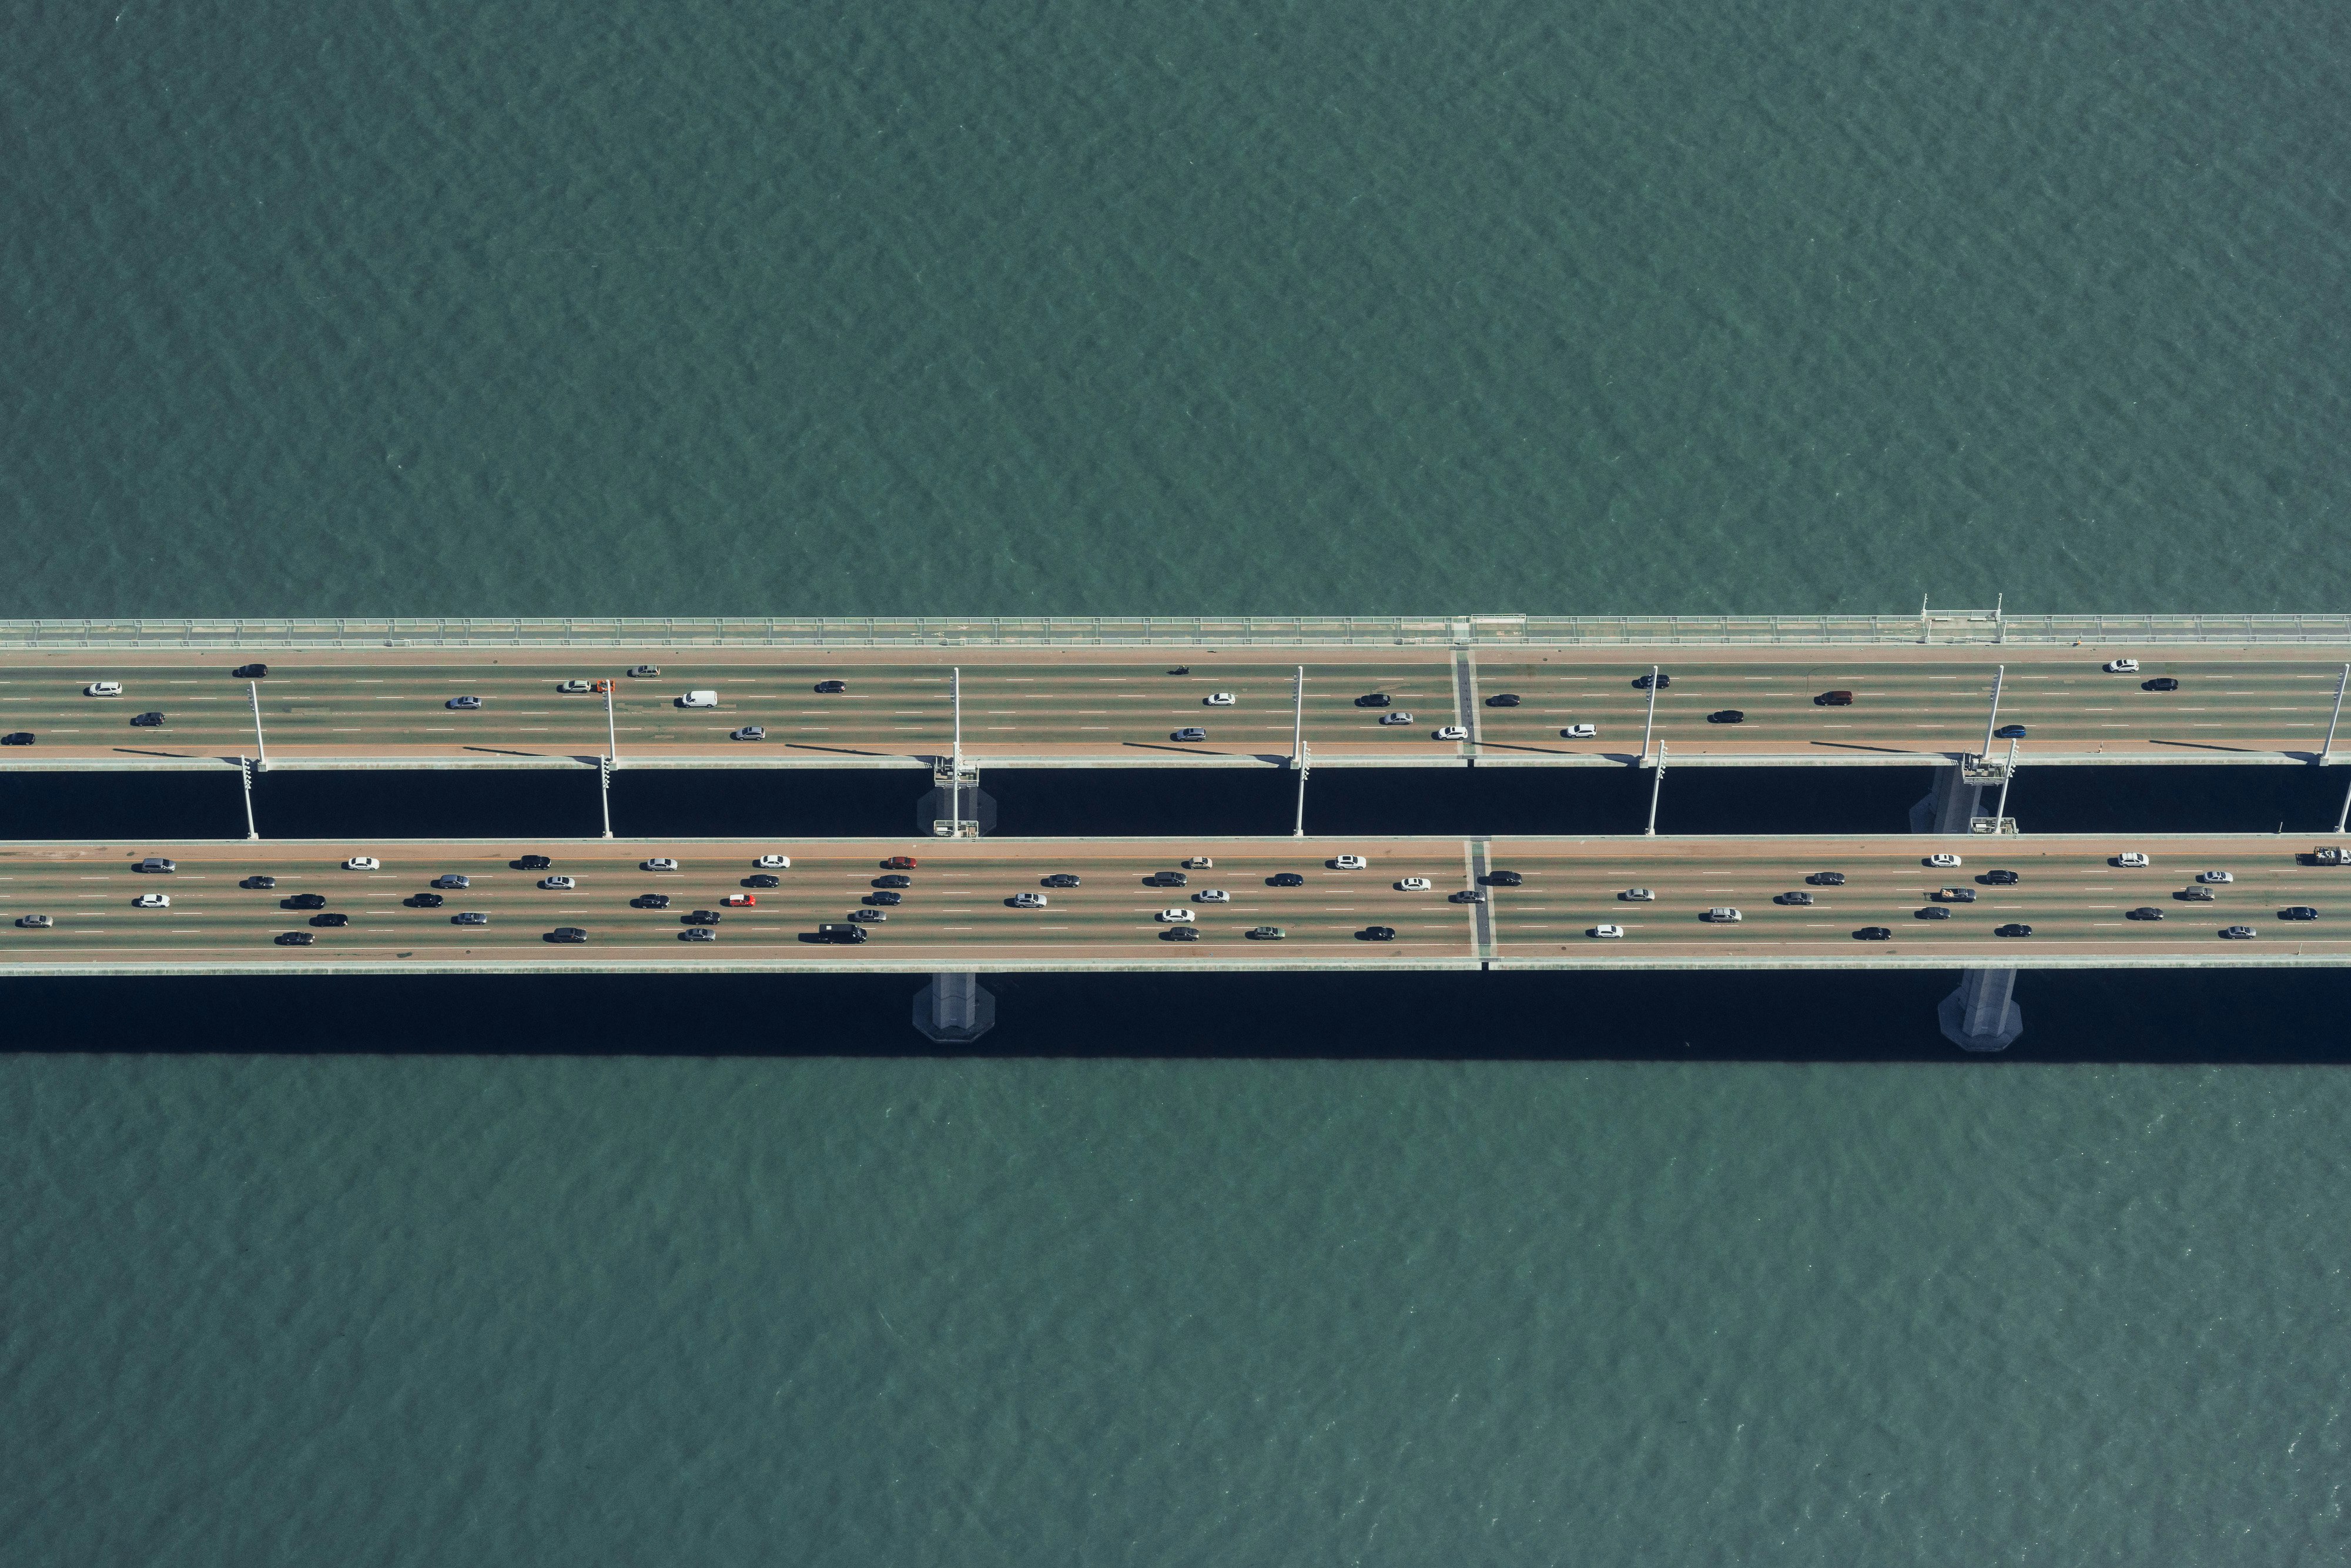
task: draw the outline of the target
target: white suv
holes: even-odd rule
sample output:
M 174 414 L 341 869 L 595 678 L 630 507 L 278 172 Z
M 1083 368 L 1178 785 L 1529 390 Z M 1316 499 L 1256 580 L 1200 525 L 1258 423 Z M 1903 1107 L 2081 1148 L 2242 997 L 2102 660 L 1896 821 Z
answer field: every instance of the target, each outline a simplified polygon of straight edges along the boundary
M 1708 912 L 1706 918 L 1709 923 L 1725 924 L 1740 923 L 1744 917 L 1738 908 L 1727 906 L 1715 906 Z
M 2147 854 L 2137 852 L 2125 852 L 2115 856 L 2112 863 L 2119 867 L 2127 868 L 2146 868 L 2151 864 L 2150 859 Z
M 1624 926 L 1613 924 L 1602 924 L 1590 928 L 1587 934 L 1589 937 L 1611 939 L 1623 937 L 1625 934 Z
M 1028 909 L 1045 908 L 1048 904 L 1047 895 L 1040 893 L 1029 892 L 1015 894 L 1011 901 L 1011 905 L 1016 908 Z
M 1330 863 L 1332 869 L 1344 871 L 1367 869 L 1368 862 L 1364 856 L 1353 854 L 1341 854 L 1332 858 Z
M 117 681 L 96 681 L 85 686 L 85 695 L 94 697 L 119 696 L 122 695 L 122 685 Z
M 1441 727 L 1433 732 L 1433 738 L 1439 741 L 1461 742 L 1469 738 L 1465 727 L 1455 725 Z

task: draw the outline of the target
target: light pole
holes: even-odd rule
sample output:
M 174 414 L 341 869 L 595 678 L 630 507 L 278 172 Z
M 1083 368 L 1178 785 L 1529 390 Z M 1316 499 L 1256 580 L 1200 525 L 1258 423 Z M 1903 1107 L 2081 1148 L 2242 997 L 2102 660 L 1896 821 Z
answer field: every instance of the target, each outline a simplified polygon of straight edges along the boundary
M 2016 762 L 2018 740 L 2011 737 L 2006 766 L 2003 772 L 2001 790 L 1994 812 L 1995 832 L 1999 824 L 2006 820 L 2005 805 Z
M 611 769 L 611 759 L 608 758 L 599 759 L 600 783 L 600 795 L 602 810 L 602 838 L 609 840 L 613 837 L 610 809 L 610 783 Z
M 2351 822 L 2351 787 L 2347 787 L 2343 809 L 2338 814 L 2338 820 L 2335 829 L 2335 834 L 2341 835 L 2346 831 L 2346 822 Z
M 2344 703 L 2346 685 L 2351 685 L 2351 664 L 2346 664 L 2338 682 L 2338 688 L 2325 739 L 2315 760 L 2318 766 L 2325 766 L 2331 752 Z
M 241 757 L 239 760 L 245 810 L 247 820 L 247 841 L 257 841 L 258 835 L 255 819 L 253 800 L 253 779 L 255 768 L 251 760 Z
M 1302 735 L 1303 664 L 1298 666 L 1295 684 L 1292 766 L 1298 776 L 1296 811 L 1293 837 L 1303 838 L 1303 806 L 1308 767 L 1305 744 Z
M 613 683 L 607 680 L 605 687 L 608 726 L 608 763 L 617 764 L 617 735 L 614 710 Z
M 1645 836 L 1655 836 L 1656 825 L 1662 779 L 1667 764 L 1667 747 L 1660 743 L 1653 777 L 1652 799 L 1649 807 L 1647 824 L 1645 829 Z
M 2002 685 L 2004 678 L 2004 664 L 1997 668 L 1994 686 L 1984 740 L 1978 753 L 1979 757 L 1988 757 L 1994 735 Z
M 1645 724 L 1644 741 L 1640 760 L 1646 761 L 1654 727 L 1659 667 L 1653 664 L 1650 674 L 1647 706 L 1647 716 Z
M 258 768 L 266 771 L 266 741 L 263 732 L 261 711 L 258 705 L 257 682 L 249 680 L 248 686 L 256 734 L 256 741 L 259 753 Z

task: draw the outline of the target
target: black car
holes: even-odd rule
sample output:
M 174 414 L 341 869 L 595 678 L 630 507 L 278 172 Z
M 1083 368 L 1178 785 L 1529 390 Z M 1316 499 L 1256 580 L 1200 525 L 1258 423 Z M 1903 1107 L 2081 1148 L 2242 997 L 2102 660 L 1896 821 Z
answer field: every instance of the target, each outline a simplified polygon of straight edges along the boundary
M 1487 902 L 1486 896 L 1483 893 L 1471 889 L 1454 892 L 1447 895 L 1447 902 L 1458 904 L 1480 904 Z
M 836 944 L 862 944 L 869 940 L 868 932 L 864 926 L 853 924 L 825 923 L 819 925 L 815 936 L 817 941 Z
M 884 922 L 888 917 L 884 912 L 879 909 L 867 907 L 862 907 L 850 911 L 847 918 L 855 922 Z
M 904 874 L 892 873 L 880 876 L 872 880 L 870 885 L 878 888 L 893 888 L 898 889 L 910 888 L 913 884 L 911 877 Z
M 129 721 L 132 727 L 161 727 L 164 723 L 165 715 L 159 711 L 149 711 L 136 716 Z
M 266 663 L 254 663 L 238 666 L 232 673 L 234 678 L 247 679 L 256 679 L 266 678 L 269 674 L 269 668 Z
M 1807 892 L 1792 891 L 1774 896 L 1772 902 L 1777 904 L 1794 906 L 1812 906 L 1814 902 L 1813 895 Z
M 315 927 L 344 927 L 350 925 L 350 915 L 341 912 L 326 912 L 313 915 L 308 924 Z
M 1985 873 L 1976 880 L 1987 885 L 1999 886 L 2011 886 L 2018 884 L 2020 878 L 2019 873 L 2011 870 L 1995 869 Z
M 1660 673 L 1654 676 L 1644 674 L 1634 679 L 1632 685 L 1635 689 L 1646 690 L 1651 689 L 1653 685 L 1656 689 L 1665 689 L 1670 687 L 1671 680 L 1670 674 Z
M 1081 885 L 1081 880 L 1078 875 L 1071 873 L 1057 873 L 1042 878 L 1040 885 L 1050 888 L 1074 888 Z
M 1853 691 L 1846 689 L 1834 689 L 1821 693 L 1813 699 L 1816 706 L 1852 706 L 1855 699 Z
M 1172 676 L 1180 676 L 1188 675 L 1192 673 L 1190 665 L 1178 665 L 1168 669 L 1166 673 Z
M 1388 942 L 1395 939 L 1396 934 L 1395 928 L 1374 925 L 1367 927 L 1358 933 L 1358 938 L 1364 941 L 1380 942 Z
M 780 879 L 772 874 L 763 873 L 757 873 L 742 879 L 741 885 L 747 888 L 758 889 L 772 889 L 780 886 Z
M 814 692 L 822 695 L 837 695 L 846 693 L 848 689 L 846 682 L 839 679 L 828 679 L 815 684 Z
M 1915 911 L 1914 917 L 1920 920 L 1947 920 L 1950 918 L 1950 910 L 1938 904 L 1922 907 Z
M 1890 928 L 1880 926 L 1865 926 L 1854 931 L 1852 935 L 1856 940 L 1882 941 L 1890 939 L 1893 934 Z
M 315 944 L 315 934 L 307 930 L 283 932 L 274 939 L 277 945 L 289 946 L 307 946 Z
M 310 894 L 300 894 L 287 896 L 280 901 L 280 908 L 298 910 L 304 909 L 315 910 L 324 908 L 327 901 L 324 895 Z
M 0 745 L 16 746 L 27 746 L 35 744 L 36 738 L 34 732 L 12 732 L 0 737 Z
M 681 917 L 681 923 L 685 925 L 714 925 L 721 922 L 723 916 L 721 912 L 713 910 L 695 910 Z
M 528 853 L 519 856 L 511 865 L 513 869 L 528 871 L 550 869 L 553 863 L 550 858 L 542 854 Z
M 583 943 L 589 938 L 586 929 L 570 926 L 561 926 L 549 932 L 546 938 L 549 942 L 575 944 Z
M 1384 708 L 1391 706 L 1392 699 L 1389 695 L 1383 692 L 1373 692 L 1358 696 L 1354 701 L 1354 706 L 1363 708 Z
M 1485 700 L 1487 706 L 1501 708 L 1512 708 L 1520 706 L 1522 699 L 1518 694 L 1510 693 L 1495 694 Z
M 658 893 L 643 894 L 631 900 L 631 907 L 648 910 L 663 910 L 668 908 L 671 901 L 669 895 Z
M 2032 934 L 2032 928 L 2030 925 L 2019 923 L 2011 923 L 1996 927 L 1993 934 L 1999 937 L 2030 937 Z
M 1844 886 L 1846 883 L 1845 873 L 1834 871 L 1813 873 L 1804 879 L 1809 885 L 1823 886 Z
M 1498 870 L 1489 872 L 1479 879 L 1482 883 L 1489 886 L 1517 887 L 1523 885 L 1524 880 L 1523 874 L 1514 871 Z
M 897 906 L 904 902 L 904 894 L 894 890 L 884 889 L 869 894 L 863 901 L 867 904 L 884 906 Z
M 2022 739 L 2027 737 L 2027 727 L 2020 723 L 2000 727 L 1994 733 L 1996 738 L 2008 739 Z
M 2140 690 L 2153 692 L 2167 692 L 2179 690 L 2180 683 L 2176 678 L 2165 677 L 2158 677 L 2142 682 Z
M 1170 887 L 1183 887 L 1188 885 L 1188 877 L 1184 872 L 1162 871 L 1151 874 L 1144 878 L 1144 885 L 1165 888 Z
M 2277 918 L 2287 921 L 2314 921 L 2319 918 L 2319 910 L 2311 906 L 2289 906 L 2277 910 Z
M 1735 709 L 1724 709 L 1712 712 L 1707 716 L 1707 722 L 1719 725 L 1734 725 L 1743 723 L 1745 716 L 1743 711 Z
M 1200 940 L 1200 934 L 1196 927 L 1186 925 L 1175 925 L 1162 930 L 1159 934 L 1160 940 L 1175 942 L 1195 942 Z
M 274 876 L 256 874 L 246 878 L 240 882 L 239 886 L 248 890 L 274 890 L 277 885 L 277 880 Z
M 432 893 L 420 893 L 404 901 L 411 907 L 431 909 L 442 907 L 445 901 L 442 894 Z
M 2163 910 L 2154 906 L 2140 906 L 2126 911 L 2126 918 L 2137 921 L 2161 921 L 2166 917 Z
M 1272 875 L 1267 879 L 1268 885 L 1278 887 L 1295 887 L 1304 885 L 1305 879 L 1301 874 L 1294 873 L 1280 873 Z

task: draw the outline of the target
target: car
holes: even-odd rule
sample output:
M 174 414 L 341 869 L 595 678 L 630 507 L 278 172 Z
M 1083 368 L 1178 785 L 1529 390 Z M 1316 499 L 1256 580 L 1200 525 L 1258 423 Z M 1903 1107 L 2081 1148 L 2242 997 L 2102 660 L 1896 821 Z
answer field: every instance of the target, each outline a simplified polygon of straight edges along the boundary
M 904 903 L 905 894 L 893 889 L 883 889 L 865 894 L 862 903 L 877 906 L 897 906 Z
M 2175 678 L 2166 677 L 2158 677 L 2141 683 L 2140 690 L 2150 692 L 2166 692 L 2176 691 L 2180 688 L 2180 682 Z
M 2210 887 L 2202 885 L 2190 885 L 2172 894 L 2176 901 L 2209 903 L 2216 902 L 2216 895 Z
M 2012 724 L 2001 727 L 1994 731 L 1995 738 L 2007 739 L 2022 739 L 2027 737 L 2027 727 L 2022 724 Z
M 160 711 L 149 711 L 134 716 L 129 722 L 132 727 L 162 727 L 165 721 L 165 715 Z
M 1731 709 L 1716 710 L 1707 716 L 1707 723 L 1718 725 L 1735 725 L 1743 723 L 1745 716 L 1742 710 Z
M 1200 932 L 1195 926 L 1175 925 L 1160 931 L 1159 936 L 1162 940 L 1186 942 L 1195 942 L 1200 940 Z
M 699 942 L 703 943 L 715 942 L 716 938 L 716 932 L 706 927 L 696 926 L 683 929 L 677 933 L 678 939 L 686 942 Z
M 1973 903 L 1979 900 L 1979 893 L 1976 888 L 1962 886 L 1949 886 L 1936 890 L 1930 896 L 1939 902 L 1949 903 Z
M 1250 928 L 1244 935 L 1248 940 L 1282 940 L 1286 938 L 1286 931 L 1280 926 L 1261 925 Z
M 269 674 L 269 666 L 265 663 L 251 663 L 235 667 L 232 673 L 233 678 L 246 679 L 250 680 L 266 678 Z
M 748 907 L 757 905 L 757 895 L 749 893 L 736 892 L 725 894 L 721 902 L 728 907 Z
M 1635 677 L 1632 683 L 1633 687 L 1639 690 L 1666 689 L 1671 686 L 1670 674 L 1659 673 L 1655 674 L 1645 674 Z
M 2016 886 L 2020 881 L 2019 873 L 2011 870 L 1993 869 L 1982 873 L 1978 880 L 1987 885 L 1999 886 Z
M 614 683 L 608 679 L 597 679 L 590 684 L 590 693 L 601 695 L 613 693 L 614 689 Z
M 2319 917 L 2319 910 L 2311 906 L 2297 905 L 2282 908 L 2277 911 L 2277 917 L 2282 920 L 2299 922 L 2316 921 Z
M 1382 692 L 1371 692 L 1359 696 L 1354 701 L 1354 706 L 1363 708 L 1383 708 L 1390 706 L 1392 699 L 1388 694 Z
M 15 923 L 19 928 L 51 928 L 54 924 L 53 917 L 44 914 L 36 914 L 19 916 Z
M 1499 708 L 1514 708 L 1521 706 L 1522 698 L 1518 693 L 1499 693 L 1485 699 L 1485 706 Z
M 1997 937 L 2011 938 L 2030 937 L 2032 934 L 2032 928 L 2030 925 L 2022 923 L 2008 923 L 1994 928 L 1993 935 Z
M 1947 920 L 1950 918 L 1950 911 L 1946 907 L 1937 904 L 1931 904 L 1914 911 L 1914 917 L 1922 920 Z
M 1775 895 L 1772 902 L 1776 904 L 1792 906 L 1812 906 L 1814 903 L 1814 895 L 1808 892 L 1793 891 Z
M 576 880 L 570 876 L 563 874 L 554 874 L 540 879 L 537 885 L 542 890 L 554 891 L 569 891 L 576 888 Z
M 551 857 L 537 853 L 519 854 L 512 863 L 514 869 L 528 871 L 550 869 L 553 863 Z
M 1231 706 L 1236 705 L 1235 694 L 1228 692 L 1214 692 L 1202 698 L 1203 706 Z
M 2314 850 L 2309 858 L 2310 863 L 2326 866 L 2335 866 L 2346 863 L 2346 852 L 2340 846 L 2320 846 Z
M 1201 890 L 1192 895 L 1195 902 L 1206 904 L 1228 904 L 1231 901 L 1229 894 L 1227 890 L 1210 888 Z
M 668 857 L 653 857 L 640 862 L 640 870 L 650 872 L 674 873 L 679 870 L 679 863 L 675 859 Z
M 1490 870 L 1478 879 L 1482 885 L 1499 887 L 1518 887 L 1525 884 L 1523 873 L 1510 870 Z
M 324 908 L 327 901 L 324 895 L 313 894 L 298 894 L 289 895 L 280 900 L 280 908 L 291 910 L 315 910 Z
M 2163 921 L 2166 917 L 2166 912 L 2159 907 L 2152 906 L 2138 906 L 2126 912 L 2126 918 L 2136 921 Z
M 135 863 L 131 869 L 136 873 L 154 874 L 170 874 L 176 872 L 176 862 L 169 858 L 158 856 L 149 856 Z
M 789 869 L 792 863 L 790 856 L 772 852 L 760 855 L 753 862 L 756 866 L 765 869 Z
M 427 909 L 442 907 L 446 903 L 443 894 L 426 892 L 413 894 L 403 902 L 409 906 Z
M 85 695 L 94 697 L 114 697 L 121 695 L 123 689 L 120 683 L 113 681 L 95 681 L 84 687 Z
M 1454 892 L 1448 894 L 1447 902 L 1464 904 L 1477 904 L 1488 902 L 1486 894 L 1474 888 Z
M 282 932 L 273 939 L 276 943 L 282 946 L 308 946 L 315 944 L 316 938 L 314 932 L 305 930 Z
M 2107 662 L 2102 667 L 2105 673 L 2116 674 L 2137 674 L 2141 666 L 2136 658 L 2117 658 Z
M 1378 723 L 1381 727 L 1399 727 L 1409 726 L 1415 722 L 1415 716 L 1408 711 L 1399 710 L 1391 710 L 1381 715 Z
M 444 707 L 451 710 L 474 710 L 481 708 L 483 705 L 482 699 L 476 695 L 460 695 L 449 699 L 444 703 Z
M 1207 739 L 1206 729 L 1196 727 L 1187 727 L 1172 732 L 1169 737 L 1171 741 L 1181 742 L 1202 742 Z
M 766 732 L 763 727 L 756 726 L 744 726 L 730 732 L 729 738 L 735 741 L 764 741 Z
M 1148 874 L 1144 880 L 1144 885 L 1158 887 L 1183 887 L 1188 885 L 1188 876 L 1183 872 L 1161 871 Z
M 355 856 L 347 859 L 342 864 L 344 869 L 349 870 L 370 872 L 381 870 L 381 862 L 377 858 L 369 856 Z
M 1294 873 L 1278 873 L 1267 878 L 1268 885 L 1278 887 L 1294 887 L 1305 885 L 1305 879 L 1301 874 Z
M 2240 940 L 2253 939 L 2257 934 L 2255 928 L 2241 925 L 2233 925 L 2220 929 L 2218 935 L 2224 939 Z
M 559 693 L 568 695 L 585 695 L 590 691 L 590 684 L 585 679 L 566 679 L 559 684 L 556 688 Z
M 846 681 L 837 678 L 829 678 L 816 683 L 813 689 L 818 695 L 841 695 L 847 693 L 848 687 Z
M 1587 929 L 1587 937 L 1602 939 L 1621 939 L 1625 935 L 1625 929 L 1622 925 L 1614 924 L 1600 924 Z
M 2121 868 L 2147 868 L 2151 863 L 2149 857 L 2142 852 L 2125 852 L 2113 857 L 2110 863 Z
M 1468 737 L 1466 727 L 1456 725 L 1442 726 L 1433 731 L 1433 738 L 1439 741 L 1449 741 L 1456 742 L 1466 741 Z
M 868 907 L 860 907 L 850 912 L 847 918 L 852 922 L 866 923 L 884 922 L 888 917 L 886 912 L 879 908 Z
M 1734 924 L 1743 921 L 1743 915 L 1740 910 L 1729 906 L 1716 906 L 1708 910 L 1702 917 L 1706 922 L 1716 924 Z
M 1655 902 L 1656 895 L 1653 890 L 1644 887 L 1627 887 L 1619 892 L 1616 896 L 1619 901 L 1631 902 Z
M 629 668 L 625 673 L 627 676 L 634 678 L 656 677 L 662 673 L 658 666 L 650 664 L 639 664 Z
M 1040 879 L 1040 886 L 1059 889 L 1074 888 L 1081 885 L 1081 878 L 1072 873 L 1054 873 Z
M 2227 871 L 2208 870 L 2198 873 L 2195 880 L 2200 883 L 2210 884 L 2225 884 L 2233 883 L 2233 873 Z
M 706 925 L 719 924 L 724 917 L 720 911 L 697 909 L 680 917 L 681 924 L 695 925 Z
M 1813 700 L 1816 706 L 1852 706 L 1855 695 L 1850 689 L 1834 689 L 1818 694 Z
M 437 889 L 451 890 L 463 890 L 470 887 L 470 876 L 460 873 L 445 873 L 434 879 L 430 885 Z
M 1365 858 L 1358 854 L 1343 853 L 1332 857 L 1327 863 L 1332 869 L 1344 871 L 1367 869 L 1368 862 Z
M 1947 852 L 1937 852 L 1923 858 L 1923 863 L 1928 867 L 1938 869 L 1956 869 L 1962 864 L 1962 858 L 1958 854 Z
M 1855 929 L 1852 934 L 1854 939 L 1867 941 L 1883 941 L 1890 939 L 1893 934 L 1891 928 L 1873 925 Z
M 669 894 L 656 893 L 641 894 L 631 900 L 631 907 L 648 910 L 666 910 L 672 902 Z
M 244 878 L 238 884 L 241 888 L 250 890 L 274 890 L 277 884 L 275 876 L 257 874 Z
M 1008 902 L 1012 907 L 1025 909 L 1043 908 L 1048 906 L 1048 897 L 1045 894 L 1029 892 L 1014 894 Z
M 586 942 L 589 935 L 585 929 L 572 926 L 559 926 L 548 933 L 547 941 L 562 944 L 578 944 Z
M 1431 880 L 1426 877 L 1413 876 L 1398 880 L 1394 885 L 1397 891 L 1412 892 L 1429 891 L 1433 885 Z
M 819 925 L 814 936 L 819 942 L 846 945 L 862 944 L 869 940 L 868 933 L 862 925 L 824 923 Z
M 1589 723 L 1578 723 L 1562 727 L 1560 732 L 1561 737 L 1564 738 L 1579 739 L 1597 738 L 1597 729 L 1595 725 Z
M 1155 917 L 1161 924 L 1189 924 L 1195 921 L 1194 913 L 1188 908 L 1172 907 L 1161 909 Z
M 1808 885 L 1822 886 L 1842 886 L 1846 884 L 1846 874 L 1836 871 L 1824 871 L 1808 874 L 1804 880 Z
M 901 873 L 890 873 L 872 878 L 869 885 L 876 888 L 893 889 L 905 889 L 914 885 L 911 876 Z
M 347 927 L 350 923 L 350 915 L 342 912 L 322 912 L 312 916 L 308 924 L 315 927 L 330 928 Z
M 780 879 L 773 874 L 764 873 L 755 873 L 741 879 L 740 885 L 747 888 L 758 889 L 772 889 L 780 886 Z
M 487 914 L 479 912 L 461 912 L 452 917 L 452 924 L 471 926 L 486 925 L 491 919 Z
M 687 709 L 714 708 L 717 706 L 717 695 L 715 690 L 698 689 L 685 692 L 674 699 L 674 706 Z
M 0 737 L 0 745 L 14 746 L 29 746 L 36 743 L 35 732 L 11 732 Z
M 1196 855 L 1184 860 L 1181 864 L 1188 870 L 1197 870 L 1213 869 L 1215 862 L 1211 857 L 1204 855 Z
M 1395 940 L 1396 933 L 1394 927 L 1374 925 L 1366 927 L 1356 934 L 1359 940 L 1377 942 L 1388 942 Z

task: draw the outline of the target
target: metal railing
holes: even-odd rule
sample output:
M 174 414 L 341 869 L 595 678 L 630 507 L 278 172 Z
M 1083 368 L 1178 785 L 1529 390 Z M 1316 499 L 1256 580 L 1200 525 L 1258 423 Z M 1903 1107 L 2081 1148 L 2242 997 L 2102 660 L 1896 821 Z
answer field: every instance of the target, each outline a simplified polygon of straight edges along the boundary
M 2303 644 L 2351 645 L 2351 614 L 2170 614 L 2030 615 L 1937 611 L 1930 614 L 1734 616 L 1544 616 L 1483 614 L 1374 617 L 696 618 L 693 617 L 439 618 L 235 618 L 0 621 L 0 648 L 302 648 L 612 646 L 660 649 L 702 646 L 887 647 L 891 646 L 1228 647 L 1822 645 Z

